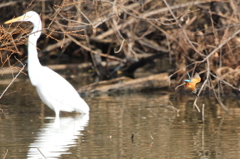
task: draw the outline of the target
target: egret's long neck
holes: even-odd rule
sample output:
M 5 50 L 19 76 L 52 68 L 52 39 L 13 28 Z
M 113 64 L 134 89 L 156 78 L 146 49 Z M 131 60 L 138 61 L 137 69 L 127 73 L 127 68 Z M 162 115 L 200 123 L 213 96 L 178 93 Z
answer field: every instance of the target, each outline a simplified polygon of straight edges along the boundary
M 40 18 L 38 19 L 36 19 L 33 21 L 32 22 L 34 26 L 33 30 L 28 39 L 28 71 L 30 79 L 32 84 L 35 85 L 35 81 L 37 81 L 38 80 L 34 78 L 37 78 L 36 74 L 39 74 L 39 72 L 42 66 L 39 61 L 38 57 L 37 46 L 37 41 L 41 34 L 42 26 Z

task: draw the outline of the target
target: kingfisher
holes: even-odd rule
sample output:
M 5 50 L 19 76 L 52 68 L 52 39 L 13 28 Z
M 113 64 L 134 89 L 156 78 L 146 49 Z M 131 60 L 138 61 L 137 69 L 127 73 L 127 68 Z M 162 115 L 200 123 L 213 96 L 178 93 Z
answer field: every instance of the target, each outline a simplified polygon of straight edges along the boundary
M 191 90 L 195 95 L 197 92 L 196 84 L 200 82 L 201 80 L 201 79 L 198 73 L 195 73 L 194 77 L 190 77 L 189 73 L 187 73 L 189 78 L 190 79 L 187 79 L 183 80 L 185 81 L 185 86 Z

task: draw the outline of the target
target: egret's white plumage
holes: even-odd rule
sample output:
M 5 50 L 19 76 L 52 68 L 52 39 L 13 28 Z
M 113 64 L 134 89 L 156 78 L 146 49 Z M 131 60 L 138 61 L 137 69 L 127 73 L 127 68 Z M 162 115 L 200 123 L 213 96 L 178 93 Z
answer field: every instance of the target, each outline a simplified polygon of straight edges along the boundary
M 89 112 L 89 107 L 86 103 L 80 96 L 71 84 L 58 74 L 52 70 L 47 67 L 42 66 L 39 61 L 38 57 L 38 53 L 36 48 L 37 41 L 41 34 L 42 26 L 40 16 L 36 12 L 32 11 L 28 11 L 28 12 L 21 16 L 5 22 L 7 24 L 15 22 L 28 21 L 33 23 L 33 30 L 29 37 L 28 42 L 28 72 L 30 80 L 33 86 L 35 86 L 39 96 L 44 103 L 48 106 L 55 111 L 56 117 L 59 117 L 59 111 L 65 111 L 70 112 L 75 111 L 86 114 L 90 113 Z

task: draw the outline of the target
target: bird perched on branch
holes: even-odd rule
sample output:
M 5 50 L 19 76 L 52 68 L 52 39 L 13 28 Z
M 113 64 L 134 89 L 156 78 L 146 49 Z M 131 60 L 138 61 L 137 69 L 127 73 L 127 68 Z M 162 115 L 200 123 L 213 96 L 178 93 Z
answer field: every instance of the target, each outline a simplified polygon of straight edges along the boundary
M 201 79 L 198 73 L 195 73 L 194 77 L 192 77 L 188 74 L 190 73 L 187 73 L 189 78 L 190 79 L 186 79 L 184 80 L 185 82 L 185 86 L 191 90 L 195 95 L 197 92 L 196 84 L 200 82 L 201 80 Z
M 28 41 L 28 72 L 30 80 L 33 86 L 35 86 L 38 94 L 41 100 L 49 107 L 54 110 L 57 118 L 59 118 L 60 111 L 65 111 L 70 112 L 74 111 L 79 112 L 83 114 L 89 114 L 89 107 L 86 103 L 80 96 L 73 86 L 61 76 L 49 68 L 41 65 L 38 57 L 37 46 L 36 46 L 38 38 L 40 37 L 42 28 L 42 23 L 40 17 L 35 11 L 29 11 L 23 15 L 13 19 L 5 22 L 5 24 L 16 22 L 23 22 L 27 21 L 33 23 L 33 30 L 29 36 Z

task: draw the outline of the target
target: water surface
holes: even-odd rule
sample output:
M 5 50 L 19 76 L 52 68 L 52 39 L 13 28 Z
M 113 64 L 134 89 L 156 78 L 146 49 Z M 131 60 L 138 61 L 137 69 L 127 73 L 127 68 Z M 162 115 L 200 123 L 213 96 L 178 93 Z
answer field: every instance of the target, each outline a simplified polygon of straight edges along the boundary
M 214 98 L 208 97 L 200 97 L 198 105 L 205 104 L 204 121 L 201 113 L 198 112 L 192 107 L 194 96 L 187 94 L 176 94 L 173 92 L 166 92 L 159 90 L 110 96 L 106 95 L 95 97 L 86 97 L 85 99 L 91 109 L 89 116 L 84 116 L 65 113 L 61 114 L 60 120 L 54 120 L 54 112 L 47 107 L 42 105 L 35 90 L 31 85 L 27 79 L 22 79 L 12 85 L 0 101 L 0 106 L 2 110 L 0 124 L 0 151 L 3 157 L 5 153 L 7 158 L 44 158 L 43 155 L 47 158 L 96 158 L 100 159 L 127 158 L 163 158 L 180 159 L 195 158 L 230 158 L 235 159 L 240 157 L 240 139 L 240 115 L 239 100 L 232 98 L 224 99 L 224 103 L 230 108 L 230 114 L 226 116 L 224 111 L 219 107 Z M 8 85 L 0 85 L 1 92 Z M 73 85 L 77 88 L 77 84 Z

